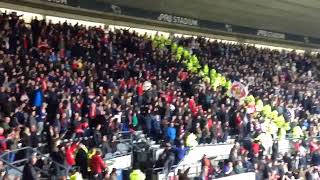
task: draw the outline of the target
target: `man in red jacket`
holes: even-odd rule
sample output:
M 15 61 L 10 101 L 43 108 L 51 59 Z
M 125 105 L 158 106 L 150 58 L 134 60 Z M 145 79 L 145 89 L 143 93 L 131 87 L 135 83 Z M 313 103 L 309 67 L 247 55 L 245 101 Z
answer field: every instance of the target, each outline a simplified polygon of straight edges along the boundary
M 102 180 L 102 172 L 105 171 L 106 171 L 107 167 L 101 156 L 101 151 L 99 150 L 97 150 L 95 155 L 92 158 L 90 162 L 90 166 L 92 173 L 92 174 L 94 177 L 94 179 Z
M 65 149 L 66 161 L 68 166 L 68 170 L 69 168 L 70 170 L 75 163 L 75 152 L 79 144 L 79 142 L 75 143 L 71 144 L 73 145 L 68 144 Z

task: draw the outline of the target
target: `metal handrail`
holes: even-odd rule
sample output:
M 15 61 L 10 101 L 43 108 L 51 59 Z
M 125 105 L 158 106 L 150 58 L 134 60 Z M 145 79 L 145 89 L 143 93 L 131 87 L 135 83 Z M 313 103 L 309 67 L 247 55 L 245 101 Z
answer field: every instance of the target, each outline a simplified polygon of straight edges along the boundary
M 0 159 L 1 161 L 11 168 L 14 169 L 20 173 L 23 173 L 23 171 L 22 171 L 18 168 L 14 166 L 9 162 L 3 159 Z
M 198 165 L 199 165 L 200 161 L 199 161 L 195 163 L 188 164 L 188 167 L 194 167 Z M 151 170 L 156 171 L 162 170 L 163 172 L 164 167 L 160 167 L 158 168 L 154 168 Z M 176 170 L 174 169 L 180 166 L 178 165 L 173 165 L 171 168 L 170 172 L 172 172 L 174 170 Z
M 104 160 L 109 160 L 120 157 L 127 156 L 128 155 L 132 155 L 132 153 L 130 152 L 128 152 L 126 153 L 113 155 L 111 158 L 104 158 Z
M 320 138 L 320 136 L 315 136 L 311 137 L 304 137 L 296 138 L 288 137 L 283 140 L 303 140 L 306 139 L 304 140 L 308 139 L 308 140 L 316 138 Z M 292 134 L 288 134 L 286 135 L 290 135 Z
M 23 158 L 25 159 L 18 160 L 11 163 L 11 165 L 15 165 L 16 164 L 21 163 L 28 160 L 27 158 Z
M 10 153 L 15 152 L 17 152 L 22 150 L 31 149 L 29 148 L 33 149 L 31 147 L 27 146 L 28 147 L 23 147 L 21 148 L 8 151 L 6 151 L 0 155 L 0 159 L 4 159 L 2 158 Z
M 51 157 L 48 157 L 41 153 L 39 150 L 35 149 L 34 151 L 37 153 L 42 155 L 52 162 L 59 166 L 61 168 L 65 169 L 67 172 L 67 167 L 55 161 L 53 161 Z

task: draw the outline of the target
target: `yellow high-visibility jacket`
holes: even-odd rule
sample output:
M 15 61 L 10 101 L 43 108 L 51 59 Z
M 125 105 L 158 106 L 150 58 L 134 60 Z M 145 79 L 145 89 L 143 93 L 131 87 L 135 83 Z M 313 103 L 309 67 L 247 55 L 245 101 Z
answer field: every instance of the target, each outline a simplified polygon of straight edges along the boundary
M 142 170 L 137 169 L 139 170 L 133 170 L 130 174 L 130 180 L 145 180 L 146 178 L 143 172 L 140 171 Z

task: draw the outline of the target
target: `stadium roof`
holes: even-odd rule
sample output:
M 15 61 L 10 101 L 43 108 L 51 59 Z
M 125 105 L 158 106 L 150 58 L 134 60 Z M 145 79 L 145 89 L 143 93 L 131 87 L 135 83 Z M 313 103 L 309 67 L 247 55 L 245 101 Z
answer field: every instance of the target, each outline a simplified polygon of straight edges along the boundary
M 104 1 L 118 5 L 123 5 L 138 8 L 188 17 L 226 23 L 276 31 L 316 37 L 320 37 L 320 22 L 318 18 L 320 17 L 320 1 L 316 0 L 234 0 L 162 0 L 158 1 L 152 0 L 127 0 L 123 1 L 115 0 L 97 0 L 100 1 Z

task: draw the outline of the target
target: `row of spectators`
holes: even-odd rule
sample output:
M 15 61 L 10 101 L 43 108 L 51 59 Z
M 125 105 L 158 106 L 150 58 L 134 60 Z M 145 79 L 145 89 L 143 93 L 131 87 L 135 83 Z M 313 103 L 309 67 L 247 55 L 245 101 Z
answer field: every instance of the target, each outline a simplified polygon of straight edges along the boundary
M 103 155 L 117 151 L 115 140 L 120 131 L 131 131 L 142 130 L 156 142 L 167 142 L 178 147 L 193 146 L 199 143 L 211 143 L 224 142 L 231 136 L 235 136 L 240 140 L 244 137 L 256 137 L 262 134 L 259 138 L 262 143 L 266 145 L 266 155 L 270 152 L 274 136 L 269 133 L 264 126 L 265 119 L 248 113 L 237 99 L 228 95 L 228 89 L 224 87 L 213 87 L 205 83 L 200 75 L 187 70 L 184 64 L 178 61 L 170 40 L 157 36 L 153 41 L 147 34 L 143 36 L 124 30 L 108 31 L 95 27 L 86 28 L 81 25 L 71 26 L 67 22 L 56 24 L 35 19 L 29 24 L 25 23 L 22 18 L 15 15 L 3 13 L 0 19 L 0 110 L 1 124 L 0 133 L 2 152 L 28 146 L 35 148 L 47 141 L 46 150 L 56 161 L 67 165 L 69 170 L 74 164 L 75 149 L 70 150 L 70 145 L 61 143 L 61 139 L 94 136 L 86 148 L 102 148 Z M 200 64 L 212 67 L 229 79 L 248 84 L 249 94 L 259 97 L 266 104 L 272 104 L 290 126 L 297 138 L 318 136 L 319 132 L 318 123 L 320 110 L 319 97 L 319 61 L 308 55 L 300 55 L 293 52 L 281 52 L 244 45 L 227 44 L 216 41 L 212 42 L 201 38 L 170 39 L 180 46 L 188 47 L 189 53 L 198 57 Z M 168 167 L 179 161 L 168 155 L 163 162 Z M 54 155 L 58 153 L 65 158 L 60 159 Z M 11 155 L 12 161 L 19 158 Z M 62 178 L 68 174 L 60 174 Z M 155 43 L 159 38 L 161 43 Z M 100 171 L 92 174 L 99 175 Z M 181 61 L 187 60 L 183 56 Z M 87 173 L 84 167 L 83 174 Z

